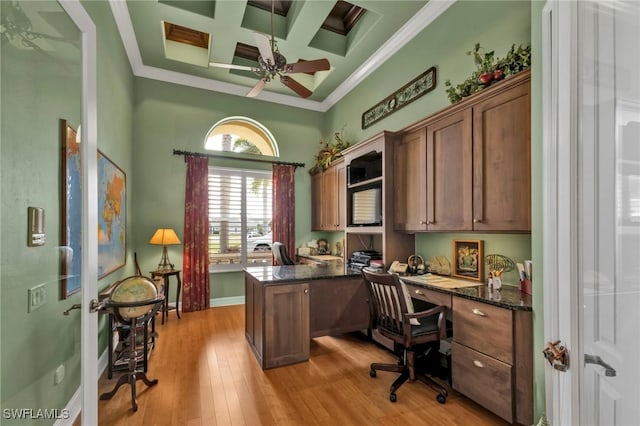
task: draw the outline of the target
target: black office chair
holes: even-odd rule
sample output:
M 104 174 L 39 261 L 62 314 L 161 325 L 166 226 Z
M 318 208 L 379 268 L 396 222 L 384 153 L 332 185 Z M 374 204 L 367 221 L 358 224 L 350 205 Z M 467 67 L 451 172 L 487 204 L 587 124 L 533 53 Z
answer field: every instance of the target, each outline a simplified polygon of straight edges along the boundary
M 398 276 L 385 273 L 374 273 L 363 269 L 362 274 L 369 287 L 374 313 L 374 320 L 373 327 L 377 329 L 380 334 L 392 340 L 403 348 L 402 358 L 398 364 L 391 364 L 371 363 L 370 368 L 370 377 L 376 377 L 376 370 L 398 372 L 402 374 L 391 384 L 389 397 L 391 402 L 397 402 L 396 390 L 408 379 L 413 382 L 417 378 L 438 392 L 437 401 L 444 404 L 448 395 L 447 391 L 443 386 L 421 371 L 416 364 L 416 353 L 424 353 L 426 358 L 429 353 L 434 350 L 439 351 L 439 341 L 446 338 L 446 306 L 437 306 L 422 312 L 409 313 L 405 292 Z M 409 319 L 417 319 L 419 324 L 414 326 Z
M 280 242 L 273 242 L 272 247 L 272 252 L 277 265 L 293 265 L 296 263 L 288 256 L 285 245 Z

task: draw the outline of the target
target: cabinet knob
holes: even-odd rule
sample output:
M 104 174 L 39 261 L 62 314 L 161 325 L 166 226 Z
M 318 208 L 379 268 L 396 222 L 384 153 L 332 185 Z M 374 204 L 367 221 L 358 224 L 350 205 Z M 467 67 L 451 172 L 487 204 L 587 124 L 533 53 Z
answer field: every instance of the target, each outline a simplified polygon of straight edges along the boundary
M 474 360 L 473 362 L 474 366 L 478 367 L 479 368 L 484 368 L 484 364 L 481 362 L 477 360 Z
M 482 219 L 474 218 L 473 221 L 473 223 L 481 223 L 482 221 Z
M 424 295 L 424 293 L 420 290 L 415 290 L 415 294 L 420 295 Z
M 480 310 L 476 308 L 475 307 L 472 311 L 472 313 L 479 316 L 484 316 L 482 317 L 486 316 L 486 314 Z
M 426 224 L 429 225 L 433 224 L 436 222 L 434 221 L 428 221 L 430 220 L 426 221 Z
M 304 293 L 307 294 L 309 290 L 308 289 L 304 289 Z

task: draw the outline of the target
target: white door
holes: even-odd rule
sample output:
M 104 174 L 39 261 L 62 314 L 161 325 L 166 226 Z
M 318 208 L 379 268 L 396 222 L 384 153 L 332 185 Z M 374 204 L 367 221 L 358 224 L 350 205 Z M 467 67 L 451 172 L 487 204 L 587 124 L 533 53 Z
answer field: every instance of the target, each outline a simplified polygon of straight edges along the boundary
M 81 138 L 82 190 L 82 256 L 81 279 L 81 388 L 82 400 L 81 417 L 83 425 L 98 425 L 98 396 L 97 392 L 98 374 L 98 313 L 90 311 L 91 302 L 97 299 L 97 285 L 98 269 L 97 265 L 98 245 L 96 229 L 98 222 L 97 217 L 98 205 L 97 190 L 97 120 L 96 47 L 96 27 L 79 0 L 61 0 L 60 4 L 82 33 L 82 115 Z
M 545 337 L 548 341 L 561 340 L 569 350 L 570 364 L 566 373 L 547 367 L 547 413 L 553 425 L 639 425 L 640 418 L 640 73 L 640 2 L 628 0 L 605 2 L 550 2 L 545 9 L 544 73 L 545 119 L 545 196 Z

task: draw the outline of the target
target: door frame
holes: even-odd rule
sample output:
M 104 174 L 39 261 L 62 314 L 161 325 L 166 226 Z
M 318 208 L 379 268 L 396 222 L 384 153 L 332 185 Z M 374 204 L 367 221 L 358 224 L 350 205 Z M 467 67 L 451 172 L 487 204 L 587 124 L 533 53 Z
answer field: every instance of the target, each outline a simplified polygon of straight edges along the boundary
M 97 47 L 96 27 L 79 0 L 58 0 L 61 6 L 82 33 L 82 99 L 81 140 L 82 186 L 82 224 L 81 299 L 81 379 L 80 390 L 81 396 L 82 424 L 93 425 L 98 424 L 98 314 L 89 312 L 90 301 L 97 299 L 98 287 L 98 268 L 97 263 L 98 245 L 96 229 L 98 224 L 97 161 Z M 70 419 L 72 423 L 78 413 L 73 413 Z
M 577 45 L 577 4 L 573 1 L 549 0 L 543 10 L 542 26 L 543 136 L 543 236 L 544 340 L 549 343 L 558 340 L 568 349 L 570 357 L 570 368 L 565 372 L 560 372 L 545 363 L 546 414 L 551 424 L 580 424 L 579 397 L 581 360 L 579 332 L 579 307 L 577 253 L 577 119 Z

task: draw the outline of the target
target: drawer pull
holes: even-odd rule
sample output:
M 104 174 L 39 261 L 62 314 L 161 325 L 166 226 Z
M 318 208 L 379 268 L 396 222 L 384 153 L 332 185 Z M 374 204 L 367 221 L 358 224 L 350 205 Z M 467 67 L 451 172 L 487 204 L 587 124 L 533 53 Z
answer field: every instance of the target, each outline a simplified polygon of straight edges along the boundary
M 473 362 L 474 366 L 478 367 L 479 368 L 484 368 L 484 364 L 481 362 L 477 360 L 474 360 Z
M 415 294 L 419 295 L 423 295 L 424 297 L 424 293 L 420 290 L 416 289 L 418 290 L 415 290 Z
M 476 308 L 474 308 L 473 310 L 472 308 L 472 313 L 479 316 L 486 316 L 486 314 L 480 310 Z

